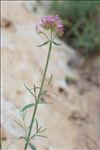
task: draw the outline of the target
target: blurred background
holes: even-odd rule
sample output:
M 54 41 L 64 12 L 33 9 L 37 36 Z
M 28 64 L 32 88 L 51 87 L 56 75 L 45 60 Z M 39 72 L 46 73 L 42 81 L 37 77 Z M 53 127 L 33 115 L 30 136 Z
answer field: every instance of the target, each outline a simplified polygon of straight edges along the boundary
M 15 123 L 14 118 L 21 123 L 19 108 L 27 104 L 32 103 L 33 99 L 24 87 L 24 84 L 31 88 L 34 84 L 39 85 L 42 77 L 48 49 L 48 45 L 41 48 L 37 47 L 37 45 L 41 44 L 44 40 L 35 33 L 35 25 L 39 23 L 42 17 L 49 15 L 59 15 L 64 25 L 64 36 L 55 40 L 62 44 L 61 46 L 54 46 L 53 48 L 47 75 L 46 77 L 45 86 L 48 90 L 48 95 L 44 96 L 44 101 L 51 102 L 51 104 L 40 106 L 37 113 L 37 117 L 40 125 L 44 128 L 48 128 L 45 134 L 48 138 L 47 139 L 39 138 L 33 141 L 38 150 L 100 150 L 100 145 L 99 141 L 100 137 L 100 32 L 100 2 L 94 1 L 57 1 L 59 0 L 51 1 L 41 1 L 39 0 L 35 1 L 2 1 L 1 4 L 1 125 L 1 140 L 2 150 L 23 150 L 23 142 L 20 138 L 23 134 L 23 130 Z M 27 112 L 26 124 L 28 124 L 31 118 L 32 109 Z M 53 78 L 49 86 L 47 83 L 52 73 Z

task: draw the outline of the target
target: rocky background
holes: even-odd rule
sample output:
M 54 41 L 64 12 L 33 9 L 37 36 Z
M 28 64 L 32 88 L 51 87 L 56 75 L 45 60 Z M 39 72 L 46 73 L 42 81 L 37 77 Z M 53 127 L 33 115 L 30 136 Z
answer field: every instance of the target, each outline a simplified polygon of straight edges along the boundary
M 57 40 L 63 44 L 59 47 L 53 47 L 53 49 L 46 79 L 45 87 L 47 87 L 50 92 L 44 99 L 45 101 L 53 103 L 46 105 L 41 105 L 37 113 L 39 124 L 48 129 L 45 133 L 48 137 L 47 139 L 37 138 L 34 143 L 38 150 L 100 150 L 100 93 L 100 56 L 97 56 L 86 61 L 74 50 L 61 41 Z M 34 28 L 35 24 L 38 24 L 42 16 L 46 15 L 44 11 L 46 5 L 41 5 L 36 2 L 20 1 L 2 1 L 1 4 L 1 85 L 1 138 L 2 150 L 23 150 L 23 141 L 18 138 L 23 135 L 23 130 L 15 123 L 14 119 L 20 120 L 19 108 L 33 101 L 32 97 L 30 95 L 24 87 L 24 83 L 25 84 L 32 88 L 34 84 L 39 85 L 42 76 L 48 48 L 47 46 L 40 48 L 36 46 L 43 42 L 43 39 L 39 37 L 36 33 Z M 52 73 L 53 79 L 49 86 L 46 85 Z M 31 117 L 31 111 L 29 111 L 27 119 L 28 117 L 27 123 Z

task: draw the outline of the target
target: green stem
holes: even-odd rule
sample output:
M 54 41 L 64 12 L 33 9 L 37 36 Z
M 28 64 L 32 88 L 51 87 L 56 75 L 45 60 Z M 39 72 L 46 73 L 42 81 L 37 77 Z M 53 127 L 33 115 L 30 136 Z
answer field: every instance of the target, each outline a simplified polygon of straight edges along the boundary
M 25 144 L 24 150 L 26 150 L 27 149 L 28 143 L 29 143 L 30 135 L 31 135 L 32 127 L 33 127 L 33 123 L 34 123 L 35 115 L 36 115 L 37 107 L 38 107 L 39 101 L 40 100 L 41 92 L 42 92 L 43 86 L 44 85 L 45 77 L 46 76 L 47 68 L 48 68 L 48 63 L 49 63 L 50 55 L 51 54 L 51 49 L 52 49 L 52 33 L 51 33 L 51 41 L 50 41 L 50 45 L 49 45 L 49 52 L 48 52 L 47 61 L 46 61 L 45 70 L 44 70 L 43 78 L 42 78 L 41 86 L 40 86 L 39 94 L 36 102 L 36 104 L 33 112 L 33 115 L 32 115 L 32 120 L 31 120 L 30 128 L 29 128 L 28 137 L 27 137 L 27 142 Z M 52 31 L 51 31 L 52 32 Z

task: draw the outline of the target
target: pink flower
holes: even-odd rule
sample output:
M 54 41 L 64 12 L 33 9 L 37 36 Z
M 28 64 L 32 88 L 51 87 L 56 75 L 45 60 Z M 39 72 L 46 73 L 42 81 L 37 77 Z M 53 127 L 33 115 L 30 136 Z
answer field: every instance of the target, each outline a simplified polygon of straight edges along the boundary
M 63 24 L 62 26 L 61 24 L 57 26 L 57 30 L 58 36 L 62 36 L 63 32 L 64 34 L 64 29 Z
M 37 24 L 35 28 L 37 33 L 38 34 L 44 33 L 43 32 L 40 26 L 38 25 Z
M 59 16 L 57 15 L 53 16 L 46 16 L 41 19 L 41 24 L 39 26 L 44 29 L 47 30 L 51 30 L 57 34 L 59 36 L 61 36 L 64 32 L 64 28 Z M 42 31 L 41 29 L 40 31 L 38 26 L 36 30 L 39 32 L 37 33 L 42 33 Z

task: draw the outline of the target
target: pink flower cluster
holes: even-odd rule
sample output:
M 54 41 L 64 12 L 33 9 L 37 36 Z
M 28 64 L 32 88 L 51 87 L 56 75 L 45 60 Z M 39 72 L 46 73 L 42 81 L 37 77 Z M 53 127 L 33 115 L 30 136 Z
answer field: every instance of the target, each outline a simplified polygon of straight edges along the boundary
M 41 19 L 42 24 L 41 22 L 40 27 L 41 27 L 46 30 L 51 30 L 57 34 L 59 36 L 61 36 L 64 32 L 64 28 L 60 19 L 58 15 L 54 15 L 56 16 L 46 16 Z M 36 29 L 38 33 L 41 33 L 41 29 L 37 26 L 37 28 Z

